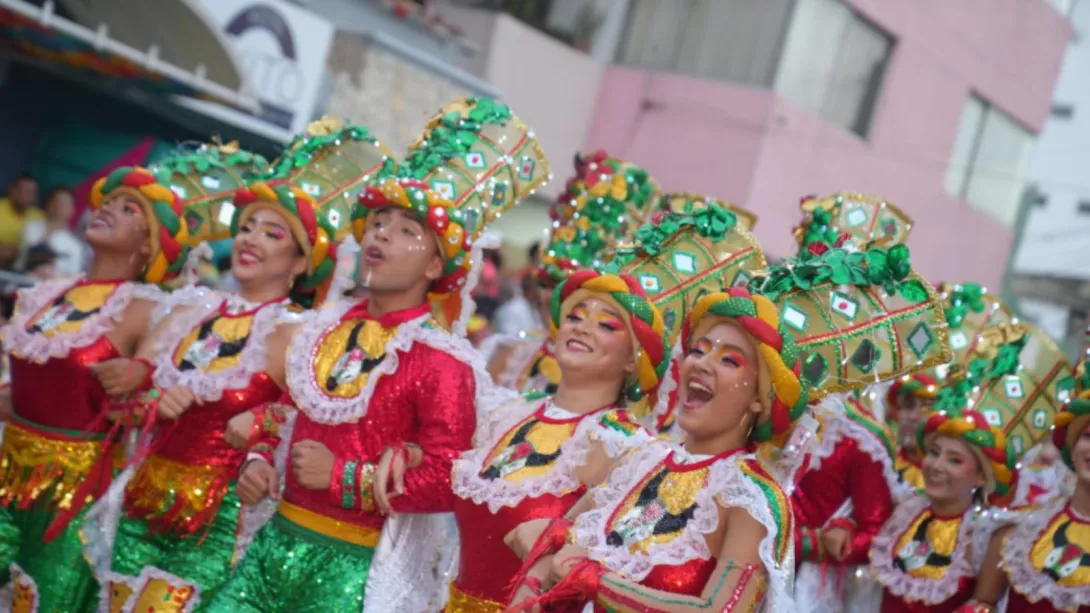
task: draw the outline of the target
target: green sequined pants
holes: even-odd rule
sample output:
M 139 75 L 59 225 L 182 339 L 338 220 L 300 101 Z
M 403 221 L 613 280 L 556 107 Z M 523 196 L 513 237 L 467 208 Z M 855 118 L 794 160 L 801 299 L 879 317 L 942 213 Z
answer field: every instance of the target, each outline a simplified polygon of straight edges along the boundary
M 138 577 L 145 567 L 154 567 L 189 582 L 198 589 L 202 604 L 208 602 L 227 580 L 235 560 L 235 551 L 239 528 L 241 504 L 232 485 L 228 490 L 210 526 L 191 535 L 180 537 L 176 534 L 152 532 L 144 519 L 123 516 L 119 524 L 113 552 L 112 571 L 129 577 Z
M 49 500 L 44 500 L 37 505 L 23 511 L 12 505 L 0 508 L 0 562 L 4 569 L 0 579 L 5 585 L 8 581 L 10 565 L 15 562 L 36 583 L 39 613 L 89 613 L 98 610 L 98 585 L 84 557 L 79 531 L 89 506 L 73 519 L 62 534 L 49 543 L 43 543 L 43 535 L 55 516 Z M 0 603 L 0 610 L 5 610 L 9 603 Z
M 295 524 L 277 514 L 258 534 L 228 583 L 213 599 L 205 610 L 209 613 L 348 613 L 362 610 L 365 589 L 374 552 L 373 548 L 354 545 L 326 537 Z

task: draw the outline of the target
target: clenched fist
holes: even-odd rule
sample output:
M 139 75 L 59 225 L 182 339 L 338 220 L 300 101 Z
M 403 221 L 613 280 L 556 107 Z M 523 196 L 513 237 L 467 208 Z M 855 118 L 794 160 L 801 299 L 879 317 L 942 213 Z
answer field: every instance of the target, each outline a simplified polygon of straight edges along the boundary
M 237 484 L 236 493 L 243 504 L 252 506 L 258 504 L 267 496 L 275 499 L 279 497 L 280 485 L 279 478 L 275 469 L 263 460 L 257 459 L 251 461 L 245 466 Z
M 164 391 L 159 401 L 158 408 L 159 416 L 164 419 L 171 420 L 175 420 L 181 417 L 185 412 L 189 410 L 196 400 L 191 390 L 179 384 Z
M 298 483 L 305 488 L 315 490 L 324 490 L 330 487 L 335 458 L 333 454 L 324 444 L 311 440 L 304 440 L 294 445 L 291 450 L 292 469 Z
M 148 366 L 145 362 L 128 358 L 118 358 L 97 363 L 90 366 L 91 374 L 97 378 L 107 395 L 114 397 L 132 393 L 138 388 L 148 375 Z

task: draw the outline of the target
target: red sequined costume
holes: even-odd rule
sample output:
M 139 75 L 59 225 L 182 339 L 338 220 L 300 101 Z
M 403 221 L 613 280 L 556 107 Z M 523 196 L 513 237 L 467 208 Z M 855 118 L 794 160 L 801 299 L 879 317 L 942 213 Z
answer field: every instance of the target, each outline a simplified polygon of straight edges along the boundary
M 837 396 L 828 398 L 812 410 L 814 421 L 804 418 L 796 432 L 796 457 L 787 459 L 800 464 L 785 470 L 794 486 L 791 497 L 795 520 L 795 546 L 800 566 L 796 580 L 799 611 L 842 611 L 869 606 L 877 600 L 877 590 L 865 580 L 855 581 L 857 567 L 866 565 L 872 540 L 893 511 L 895 496 L 900 486 L 893 464 L 893 447 L 888 430 L 862 407 L 854 397 L 846 396 L 841 403 Z M 843 527 L 852 534 L 846 559 L 841 563 L 826 555 L 822 541 L 823 531 L 832 527 Z
M 884 589 L 881 613 L 951 613 L 971 599 L 985 551 L 996 523 L 971 509 L 961 516 L 945 517 L 934 514 L 925 495 L 914 495 L 904 501 L 874 539 L 871 555 L 871 565 L 875 576 Z
M 155 579 L 167 579 L 170 585 L 190 591 L 192 599 L 206 598 L 223 584 L 241 553 L 239 535 L 252 533 L 257 527 L 246 522 L 254 517 L 252 511 L 243 514 L 233 487 L 248 452 L 230 447 L 223 435 L 232 417 L 278 399 L 283 393 L 279 383 L 267 373 L 269 337 L 282 322 L 301 322 L 307 314 L 291 308 L 287 299 L 260 304 L 247 302 L 236 295 L 199 290 L 195 294 L 188 291 L 185 306 L 178 308 L 157 341 L 153 384 L 162 391 L 181 385 L 193 392 L 197 402 L 176 421 L 161 423 L 150 454 L 140 465 L 126 488 L 122 518 L 118 527 L 102 601 L 121 608 L 129 595 L 134 602 L 144 602 L 165 585 Z M 90 531 L 84 531 L 89 543 L 93 547 Z
M 512 579 L 523 564 L 504 543 L 504 536 L 520 524 L 534 519 L 563 517 L 585 492 L 585 487 L 575 474 L 594 444 L 601 442 L 610 458 L 616 458 L 636 446 L 645 444 L 652 438 L 626 410 L 609 407 L 582 416 L 562 409 L 547 398 L 525 402 L 497 411 L 479 426 L 474 447 L 455 462 L 453 477 L 455 514 L 462 542 L 458 577 L 451 585 L 451 595 L 446 611 L 450 613 L 502 612 L 509 598 Z
M 594 508 L 577 518 L 572 530 L 575 543 L 587 549 L 589 557 L 611 571 L 649 588 L 690 596 L 701 596 L 717 562 L 705 538 L 719 528 L 721 507 L 743 508 L 768 531 L 759 547 L 759 556 L 769 577 L 761 611 L 794 611 L 791 582 L 794 565 L 792 543 L 789 537 L 793 530 L 788 498 L 751 449 L 738 449 L 715 456 L 693 456 L 672 445 L 657 443 L 645 446 L 626 457 L 610 475 L 607 483 L 594 490 Z M 600 595 L 594 611 L 629 610 L 619 594 Z M 662 521 L 668 515 L 675 521 Z
M 326 446 L 336 457 L 330 488 L 317 490 L 303 488 L 290 470 L 276 517 L 261 530 L 236 573 L 213 602 L 210 611 L 303 610 L 317 594 L 303 587 L 318 581 L 340 581 L 329 569 L 315 568 L 293 575 L 292 581 L 276 582 L 267 578 L 262 568 L 287 562 L 293 547 L 339 547 L 357 557 L 353 581 L 366 584 L 365 611 L 424 610 L 445 583 L 438 560 L 450 538 L 449 526 L 439 514 L 452 511 L 451 462 L 470 445 L 475 426 L 475 396 L 487 374 L 469 344 L 442 331 L 429 314 L 429 304 L 375 318 L 367 311 L 367 303 L 335 302 L 324 307 L 294 335 L 288 358 L 289 400 L 299 409 L 291 442 L 316 441 Z M 423 464 L 406 472 L 404 494 L 392 498 L 393 516 L 382 516 L 375 507 L 372 480 L 376 463 L 387 447 L 414 443 L 424 450 Z M 270 437 L 252 449 L 252 455 L 270 463 L 278 441 Z M 334 607 L 364 600 L 361 593 L 334 603 L 331 589 L 321 596 Z M 346 576 L 345 592 L 356 588 Z
M 76 601 L 94 596 L 95 582 L 79 548 L 79 519 L 90 501 L 104 494 L 109 485 L 122 451 L 117 441 L 106 437 L 111 425 L 103 418 L 107 395 L 89 367 L 122 355 L 107 337 L 134 298 L 159 302 L 166 296 L 156 288 L 135 282 L 66 280 L 49 281 L 20 292 L 15 315 L 2 332 L 5 347 L 10 350 L 11 394 L 14 417 L 5 429 L 0 466 L 0 514 L 4 515 L 2 540 L 3 568 L 18 563 L 20 589 L 29 592 L 24 602 L 66 602 L 62 606 L 83 606 Z M 52 577 L 52 585 L 34 586 L 35 578 Z M 50 525 L 63 532 L 55 540 L 46 536 Z

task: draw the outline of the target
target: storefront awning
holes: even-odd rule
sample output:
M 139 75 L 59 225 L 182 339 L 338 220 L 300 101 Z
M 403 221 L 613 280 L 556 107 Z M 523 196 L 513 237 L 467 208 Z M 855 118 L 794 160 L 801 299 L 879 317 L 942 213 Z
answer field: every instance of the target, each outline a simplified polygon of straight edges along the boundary
M 257 108 L 257 101 L 246 92 L 243 80 L 227 45 L 220 40 L 215 27 L 204 23 L 198 7 L 191 6 L 188 0 L 160 0 L 124 3 L 129 15 L 124 22 L 109 2 L 86 2 L 79 12 L 81 21 L 98 18 L 94 29 L 57 15 L 52 0 L 48 0 L 40 7 L 23 0 L 0 0 L 0 51 L 26 60 L 48 63 L 61 70 L 108 79 L 121 86 L 163 95 L 177 95 L 208 100 L 248 110 Z M 169 25 L 175 33 L 172 37 L 157 38 L 156 28 L 130 21 L 138 17 L 132 11 L 134 6 L 153 7 L 159 12 L 150 18 Z M 148 43 L 144 50 L 111 36 L 112 31 L 126 32 L 125 38 Z M 183 62 L 191 68 L 180 67 L 176 62 Z

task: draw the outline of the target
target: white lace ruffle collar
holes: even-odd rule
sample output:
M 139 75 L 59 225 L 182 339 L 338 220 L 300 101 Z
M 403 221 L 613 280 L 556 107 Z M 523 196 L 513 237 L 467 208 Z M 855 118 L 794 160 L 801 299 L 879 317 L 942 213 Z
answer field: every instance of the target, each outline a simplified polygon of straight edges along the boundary
M 1071 509 L 1067 509 L 1068 500 L 1061 499 L 1032 510 L 1019 517 L 1014 528 L 1007 536 L 1002 548 L 1002 567 L 1006 570 L 1011 586 L 1032 604 L 1045 600 L 1055 609 L 1073 613 L 1090 602 L 1090 585 L 1078 586 L 1063 586 L 1033 566 L 1031 552 L 1043 534 L 1057 516 L 1066 511 L 1081 521 L 1090 521 L 1081 517 Z
M 472 368 L 475 381 L 475 401 L 479 417 L 517 398 L 517 393 L 495 385 L 479 352 L 463 337 L 457 337 L 432 324 L 430 314 L 398 324 L 396 333 L 385 346 L 385 358 L 373 369 L 363 390 L 355 397 L 341 398 L 329 396 L 320 388 L 313 374 L 314 358 L 327 331 L 338 324 L 346 313 L 359 302 L 345 299 L 332 301 L 324 305 L 305 323 L 297 330 L 290 344 L 286 365 L 288 386 L 294 402 L 313 421 L 329 425 L 356 422 L 366 416 L 370 400 L 380 379 L 397 371 L 399 364 L 399 354 L 408 352 L 414 343 L 420 343 L 450 355 Z
M 672 453 L 684 454 L 686 464 L 700 461 L 700 456 L 686 454 L 674 446 L 659 441 L 636 450 L 612 471 L 607 483 L 594 489 L 595 508 L 577 518 L 573 530 L 577 544 L 587 549 L 591 557 L 613 572 L 621 573 L 632 580 L 641 581 L 657 566 L 679 566 L 694 560 L 709 560 L 713 557 L 705 538 L 718 529 L 720 516 L 718 506 L 743 508 L 765 528 L 767 533 L 759 545 L 759 556 L 769 576 L 768 599 L 763 607 L 765 611 L 793 611 L 794 555 L 792 549 L 781 563 L 777 561 L 775 550 L 779 528 L 773 512 L 761 487 L 748 477 L 740 467 L 742 462 L 758 459 L 754 454 L 746 452 L 733 454 L 716 461 L 709 466 L 706 484 L 696 495 L 696 509 L 680 535 L 666 543 L 654 544 L 645 552 L 634 552 L 625 547 L 614 547 L 607 543 L 611 519 L 634 489 L 652 472 L 660 468 Z
M 548 400 L 539 399 L 532 401 L 521 401 L 497 411 L 489 418 L 479 424 L 473 449 L 463 453 L 454 463 L 452 485 L 455 494 L 461 498 L 489 508 L 493 514 L 503 507 L 515 507 L 527 499 L 548 495 L 564 495 L 578 490 L 583 484 L 575 475 L 576 469 L 584 465 L 588 454 L 595 443 L 601 443 L 610 458 L 618 458 L 631 449 L 651 441 L 651 434 L 642 429 L 631 435 L 619 431 L 604 423 L 603 418 L 618 409 L 610 406 L 583 416 L 570 439 L 560 445 L 560 455 L 546 472 L 514 482 L 501 479 L 489 480 L 481 477 L 484 465 L 496 446 L 510 431 L 524 423 L 542 409 L 546 418 L 556 420 L 576 420 L 580 415 L 554 405 Z
M 97 312 L 85 319 L 78 330 L 46 336 L 29 332 L 28 327 L 41 310 L 84 280 L 83 276 L 75 278 L 50 280 L 19 292 L 16 316 L 0 330 L 0 338 L 16 357 L 40 364 L 52 359 L 66 357 L 72 350 L 89 346 L 111 331 L 121 319 L 126 309 L 133 299 L 141 299 L 157 303 L 164 301 L 168 295 L 157 287 L 137 282 L 120 282 Z
M 216 292 L 204 292 L 198 304 L 178 305 L 171 319 L 157 341 L 154 379 L 157 386 L 164 389 L 178 385 L 189 387 L 200 402 L 213 402 L 220 399 L 225 390 L 243 389 L 249 385 L 253 377 L 268 368 L 268 336 L 275 331 L 279 323 L 302 323 L 309 317 L 310 313 L 296 313 L 288 309 L 289 301 L 285 299 L 275 303 L 256 303 L 245 300 L 235 294 Z M 213 372 L 198 369 L 181 371 L 173 359 L 180 344 L 207 319 L 218 313 L 222 309 L 229 315 L 235 316 L 255 311 L 248 339 L 234 366 Z
M 925 495 L 917 494 L 903 500 L 873 540 L 870 557 L 872 570 L 875 577 L 891 594 L 908 602 L 920 602 L 926 605 L 936 606 L 945 602 L 956 594 L 960 588 L 962 579 L 975 578 L 977 562 L 983 557 L 982 547 L 987 547 L 986 535 L 990 535 L 986 521 L 981 517 L 976 516 L 973 508 L 966 512 L 962 518 L 951 560 L 943 576 L 938 579 L 910 576 L 895 566 L 898 543 L 919 516 L 930 508 L 930 501 Z

